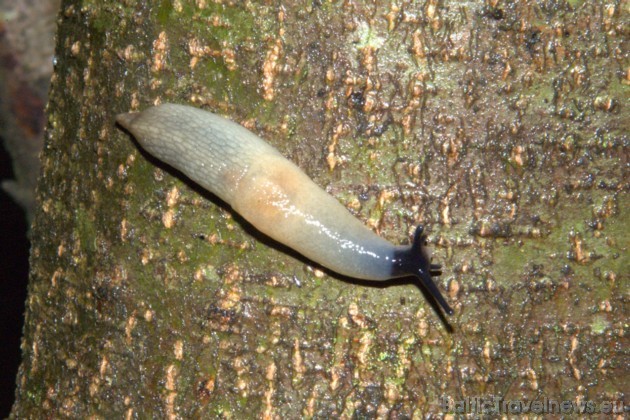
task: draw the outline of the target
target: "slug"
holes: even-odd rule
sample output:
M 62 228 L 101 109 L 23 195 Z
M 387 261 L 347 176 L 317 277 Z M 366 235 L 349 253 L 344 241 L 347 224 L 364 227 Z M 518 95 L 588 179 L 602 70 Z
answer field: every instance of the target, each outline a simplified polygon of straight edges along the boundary
M 413 242 L 410 246 L 396 246 L 383 239 L 367 228 L 340 203 L 320 188 L 294 164 L 286 159 L 274 148 L 245 128 L 231 121 L 209 112 L 183 105 L 163 104 L 138 113 L 127 113 L 116 116 L 117 123 L 130 132 L 147 152 L 181 172 L 228 204 L 257 229 L 273 239 L 290 247 L 307 258 L 337 273 L 357 279 L 380 281 L 402 277 L 415 276 L 448 315 L 454 313 L 434 283 L 431 276 L 441 275 L 441 266 L 431 263 L 422 226 L 416 229 Z

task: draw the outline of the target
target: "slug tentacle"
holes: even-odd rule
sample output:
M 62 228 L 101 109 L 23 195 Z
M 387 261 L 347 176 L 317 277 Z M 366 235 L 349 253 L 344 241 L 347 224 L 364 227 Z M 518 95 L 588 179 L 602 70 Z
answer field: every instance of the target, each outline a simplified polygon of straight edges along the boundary
M 432 277 L 441 275 L 441 265 L 431 263 L 430 251 L 426 247 L 426 237 L 423 233 L 423 226 L 419 225 L 416 229 L 412 245 L 409 247 L 396 251 L 394 259 L 395 263 L 392 268 L 392 275 L 396 277 L 405 276 L 414 276 L 419 279 L 421 283 L 429 293 L 433 297 L 446 313 L 452 315 L 453 311 L 444 298 L 433 281 Z
M 421 226 L 417 229 L 413 244 L 407 247 L 395 246 L 368 229 L 335 199 L 320 188 L 294 164 L 287 160 L 275 149 L 253 133 L 241 126 L 217 115 L 191 107 L 172 104 L 164 104 L 139 113 L 119 114 L 115 120 L 132 134 L 147 152 L 181 172 L 228 204 L 257 229 L 271 238 L 292 248 L 309 259 L 340 274 L 359 279 L 379 281 L 411 275 L 416 276 L 447 313 L 453 312 L 430 277 L 441 275 L 441 265 L 431 264 Z

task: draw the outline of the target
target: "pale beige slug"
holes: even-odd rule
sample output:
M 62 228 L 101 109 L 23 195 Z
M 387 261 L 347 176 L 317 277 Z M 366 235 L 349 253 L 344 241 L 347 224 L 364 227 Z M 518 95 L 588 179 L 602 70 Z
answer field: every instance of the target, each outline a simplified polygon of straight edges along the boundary
M 396 246 L 378 236 L 366 227 L 335 199 L 320 188 L 295 165 L 286 159 L 275 149 L 260 138 L 240 125 L 209 112 L 183 105 L 163 104 L 138 113 L 119 114 L 115 120 L 132 134 L 147 152 L 181 172 L 228 204 L 257 229 L 275 240 L 292 248 L 307 258 L 342 275 L 365 280 L 384 280 L 415 275 L 448 314 L 454 313 L 430 277 L 441 273 L 439 265 L 431 264 L 421 227 L 417 228 L 412 246 Z

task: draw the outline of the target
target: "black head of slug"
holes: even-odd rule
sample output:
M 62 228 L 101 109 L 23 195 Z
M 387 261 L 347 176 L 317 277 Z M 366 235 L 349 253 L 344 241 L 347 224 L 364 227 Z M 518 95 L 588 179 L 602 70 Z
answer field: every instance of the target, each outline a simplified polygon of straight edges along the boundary
M 394 258 L 395 262 L 393 272 L 394 276 L 411 275 L 417 277 L 425 288 L 443 309 L 447 314 L 452 315 L 453 311 L 444 298 L 433 281 L 432 277 L 441 275 L 441 265 L 437 264 L 432 264 L 429 251 L 426 247 L 426 237 L 423 233 L 423 226 L 418 226 L 414 235 L 413 243 L 410 248 L 395 253 Z

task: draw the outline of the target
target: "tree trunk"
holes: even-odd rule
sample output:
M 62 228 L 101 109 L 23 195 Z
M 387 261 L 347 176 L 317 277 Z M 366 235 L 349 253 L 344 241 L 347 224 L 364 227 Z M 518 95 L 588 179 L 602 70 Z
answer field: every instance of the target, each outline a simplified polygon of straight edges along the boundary
M 628 104 L 627 4 L 577 1 L 472 2 L 438 1 L 377 1 L 237 2 L 164 0 L 148 7 L 143 1 L 66 2 L 62 6 L 38 198 L 39 210 L 35 217 L 26 322 L 14 417 L 223 417 L 227 418 L 376 417 L 402 418 L 478 409 L 462 402 L 519 401 L 595 402 L 618 401 L 625 397 L 627 369 L 628 241 Z M 271 143 L 374 230 L 394 243 L 407 243 L 416 224 L 426 225 L 435 260 L 445 267 L 438 284 L 456 311 L 453 317 L 440 316 L 415 283 L 399 281 L 387 288 L 341 279 L 263 237 L 226 206 L 166 166 L 144 154 L 114 122 L 115 114 L 172 101 L 211 110 L 243 124 Z M 486 405 L 507 414 L 517 406 Z

